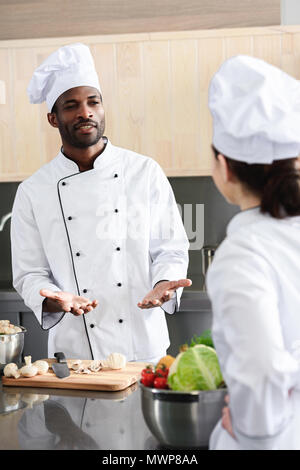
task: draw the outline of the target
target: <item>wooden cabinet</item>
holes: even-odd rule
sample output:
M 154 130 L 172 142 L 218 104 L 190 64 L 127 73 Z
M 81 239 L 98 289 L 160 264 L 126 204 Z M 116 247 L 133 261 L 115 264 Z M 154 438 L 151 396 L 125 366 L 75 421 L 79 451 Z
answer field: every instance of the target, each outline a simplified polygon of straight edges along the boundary
M 213 30 L 74 37 L 70 38 L 11 41 L 0 41 L 0 80 L 5 86 L 4 104 L 0 105 L 0 181 L 22 181 L 58 153 L 60 146 L 60 134 L 48 124 L 46 104 L 34 105 L 29 103 L 26 90 L 34 69 L 53 51 L 62 45 L 80 41 L 90 46 L 99 75 L 106 114 L 106 133 L 112 143 L 152 157 L 160 163 L 168 176 L 198 176 L 210 174 L 212 126 L 207 102 L 209 81 L 222 62 L 228 57 L 238 54 L 248 54 L 264 59 L 300 79 L 300 26 L 276 26 L 272 27 Z M 1 102 L 3 103 L 3 85 Z
M 281 20 L 281 0 L 217 0 L 151 0 L 97 0 L 53 0 L 49 1 L 41 0 L 1 0 L 0 5 L 0 40 L 15 39 L 78 36 L 83 35 L 116 34 L 163 31 L 174 31 L 242 27 L 265 26 L 279 24 Z

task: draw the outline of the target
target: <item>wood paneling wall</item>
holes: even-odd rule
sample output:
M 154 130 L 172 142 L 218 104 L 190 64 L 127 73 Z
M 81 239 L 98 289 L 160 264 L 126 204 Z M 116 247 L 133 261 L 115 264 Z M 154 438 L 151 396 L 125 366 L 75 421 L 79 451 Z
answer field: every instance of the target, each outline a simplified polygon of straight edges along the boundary
M 127 35 L 81 37 L 80 41 L 90 46 L 99 76 L 106 114 L 106 133 L 112 143 L 152 157 L 158 161 L 168 176 L 197 176 L 210 174 L 211 156 L 212 123 L 207 101 L 209 81 L 222 62 L 228 57 L 242 53 L 262 58 L 300 79 L 300 26 L 290 27 L 254 28 Z M 34 105 L 29 103 L 26 90 L 34 69 L 43 59 L 60 46 L 77 41 L 77 38 L 15 41 L 0 41 L 0 81 L 4 81 L 6 91 L 5 104 L 0 104 L 0 181 L 18 181 L 24 179 L 57 154 L 60 147 L 59 132 L 48 124 L 46 104 Z
M 280 0 L 152 0 L 0 0 L 0 39 L 11 39 L 61 37 L 80 35 L 93 35 L 167 31 L 208 29 L 275 25 L 280 24 Z

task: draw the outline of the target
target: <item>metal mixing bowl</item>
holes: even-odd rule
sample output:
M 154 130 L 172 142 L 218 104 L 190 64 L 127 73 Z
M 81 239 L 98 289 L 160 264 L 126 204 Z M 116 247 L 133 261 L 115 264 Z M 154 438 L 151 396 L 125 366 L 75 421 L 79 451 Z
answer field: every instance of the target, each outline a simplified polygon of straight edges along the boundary
M 6 364 L 12 362 L 17 363 L 20 361 L 20 357 L 23 351 L 24 345 L 24 335 L 27 330 L 21 326 L 19 327 L 23 330 L 21 332 L 9 334 L 0 334 L 0 370 L 2 370 Z
M 181 392 L 169 390 L 157 389 L 144 386 L 140 381 L 139 383 L 141 392 L 143 416 L 149 429 L 162 446 L 174 448 L 208 448 L 210 434 L 220 418 L 222 414 L 222 409 L 225 405 L 224 398 L 228 392 L 226 388 L 208 391 Z

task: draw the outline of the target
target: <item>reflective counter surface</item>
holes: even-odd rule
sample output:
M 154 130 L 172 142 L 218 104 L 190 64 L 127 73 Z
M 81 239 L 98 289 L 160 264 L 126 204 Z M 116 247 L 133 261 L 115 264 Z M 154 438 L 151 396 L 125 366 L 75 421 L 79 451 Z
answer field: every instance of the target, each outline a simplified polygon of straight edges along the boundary
M 57 450 L 61 449 L 70 450 L 140 450 L 163 449 L 149 431 L 143 417 L 141 405 L 141 392 L 137 383 L 121 392 L 102 392 L 20 387 L 0 386 L 0 450 Z

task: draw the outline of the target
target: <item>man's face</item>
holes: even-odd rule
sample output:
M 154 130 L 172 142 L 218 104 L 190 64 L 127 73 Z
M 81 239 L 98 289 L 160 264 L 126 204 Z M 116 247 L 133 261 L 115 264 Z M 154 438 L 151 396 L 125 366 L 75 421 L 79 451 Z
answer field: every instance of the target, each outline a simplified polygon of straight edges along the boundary
M 76 148 L 86 148 L 95 145 L 103 135 L 105 127 L 105 115 L 101 96 L 98 90 L 94 88 L 85 86 L 80 86 L 68 90 L 59 97 L 55 104 L 55 112 L 48 114 L 48 119 L 51 125 L 58 128 L 62 138 L 63 144 L 67 144 Z

